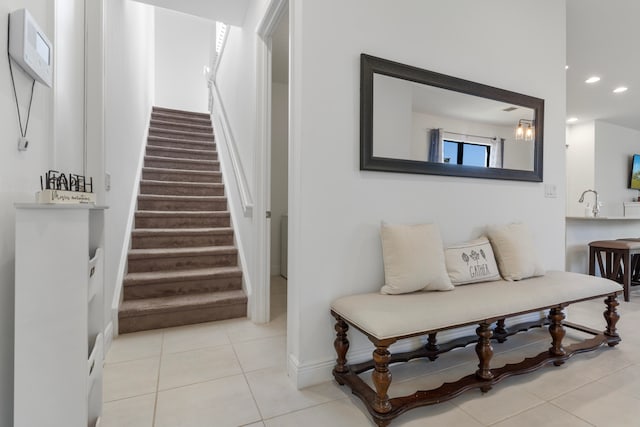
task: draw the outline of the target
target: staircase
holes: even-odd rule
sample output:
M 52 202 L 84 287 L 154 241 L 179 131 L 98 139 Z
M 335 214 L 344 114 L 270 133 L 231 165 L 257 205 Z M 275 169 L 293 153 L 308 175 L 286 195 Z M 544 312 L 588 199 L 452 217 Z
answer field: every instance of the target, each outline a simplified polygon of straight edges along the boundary
M 197 113 L 153 107 L 141 181 L 131 247 L 128 256 L 128 271 L 123 282 L 123 300 L 119 312 L 119 332 L 124 333 L 247 316 L 247 299 L 242 289 L 242 272 L 238 265 L 238 258 L 217 155 L 210 119 L 206 113 Z

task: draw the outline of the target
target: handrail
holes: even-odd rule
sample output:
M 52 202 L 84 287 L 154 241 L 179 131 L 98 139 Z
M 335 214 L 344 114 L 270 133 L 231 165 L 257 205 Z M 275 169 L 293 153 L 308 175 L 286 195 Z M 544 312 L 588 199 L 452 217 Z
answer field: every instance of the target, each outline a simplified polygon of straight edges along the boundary
M 215 81 L 210 81 L 210 89 L 213 100 L 213 106 L 212 113 L 218 118 L 221 125 L 220 128 L 230 158 L 235 179 L 241 201 L 244 217 L 251 217 L 253 209 L 254 203 L 239 154 L 237 147 L 219 91 Z

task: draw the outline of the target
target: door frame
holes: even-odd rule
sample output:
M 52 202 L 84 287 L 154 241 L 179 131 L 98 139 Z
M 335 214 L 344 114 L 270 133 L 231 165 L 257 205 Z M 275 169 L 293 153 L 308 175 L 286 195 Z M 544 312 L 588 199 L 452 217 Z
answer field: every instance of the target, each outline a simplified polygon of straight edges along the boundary
M 283 15 L 288 10 L 289 0 L 272 0 L 256 29 L 256 88 L 257 92 L 256 109 L 256 134 L 257 140 L 255 157 L 256 177 L 256 227 L 257 231 L 255 252 L 256 256 L 256 278 L 253 302 L 251 306 L 252 320 L 257 323 L 266 323 L 270 321 L 270 295 L 271 221 L 268 214 L 271 208 L 271 141 L 272 93 L 272 36 Z

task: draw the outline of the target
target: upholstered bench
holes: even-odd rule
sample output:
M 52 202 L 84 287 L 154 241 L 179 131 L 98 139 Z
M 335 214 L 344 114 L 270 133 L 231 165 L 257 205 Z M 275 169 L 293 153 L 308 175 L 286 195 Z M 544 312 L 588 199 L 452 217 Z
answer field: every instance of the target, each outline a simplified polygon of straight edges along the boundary
M 593 350 L 604 344 L 614 346 L 621 341 L 615 327 L 619 317 L 616 310 L 618 294 L 623 291 L 620 285 L 608 279 L 567 272 L 549 271 L 543 276 L 517 281 L 498 280 L 461 286 L 450 292 L 416 292 L 393 295 L 377 293 L 358 294 L 339 298 L 331 304 L 331 313 L 336 321 L 335 328 L 337 336 L 334 342 L 337 359 L 333 374 L 339 384 L 348 386 L 364 403 L 378 426 L 387 426 L 391 420 L 409 409 L 446 401 L 470 389 L 478 388 L 487 393 L 495 383 L 509 376 L 532 371 L 551 363 L 558 366 L 576 353 Z M 458 347 L 462 347 L 474 343 L 479 363 L 476 371 L 454 382 L 429 390 L 420 390 L 408 396 L 389 398 L 387 393 L 392 379 L 388 365 L 418 358 L 434 360 L 441 354 Z M 552 343 L 548 350 L 517 363 L 495 368 L 490 365 L 493 352 L 492 339 L 503 343 L 509 335 L 548 323 Z M 572 303 L 604 297 L 606 327 L 602 332 L 564 321 L 563 309 Z M 349 345 L 347 333 L 350 326 L 364 333 L 374 345 L 372 361 L 349 365 L 346 358 Z M 388 348 L 398 340 L 417 336 L 427 336 L 426 345 L 412 352 L 392 355 Z M 436 337 L 439 332 L 477 324 L 476 335 L 439 345 Z M 549 310 L 546 320 L 509 326 L 505 320 L 518 315 L 545 311 Z M 590 338 L 564 347 L 562 342 L 566 326 L 588 334 Z M 373 389 L 358 375 L 371 370 Z

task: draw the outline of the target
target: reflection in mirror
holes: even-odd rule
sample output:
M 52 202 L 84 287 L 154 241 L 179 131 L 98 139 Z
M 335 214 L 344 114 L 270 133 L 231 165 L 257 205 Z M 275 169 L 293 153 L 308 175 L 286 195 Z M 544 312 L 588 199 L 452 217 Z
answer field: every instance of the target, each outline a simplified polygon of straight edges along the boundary
M 533 109 L 425 85 L 380 74 L 374 74 L 373 137 L 373 156 L 379 157 L 475 166 L 533 171 L 534 159 L 533 128 L 534 114 Z M 532 137 L 524 139 L 527 131 Z M 521 138 L 516 138 L 519 131 Z
M 542 182 L 542 169 L 544 100 L 533 97 L 361 54 L 361 170 L 369 170 L 530 181 Z

